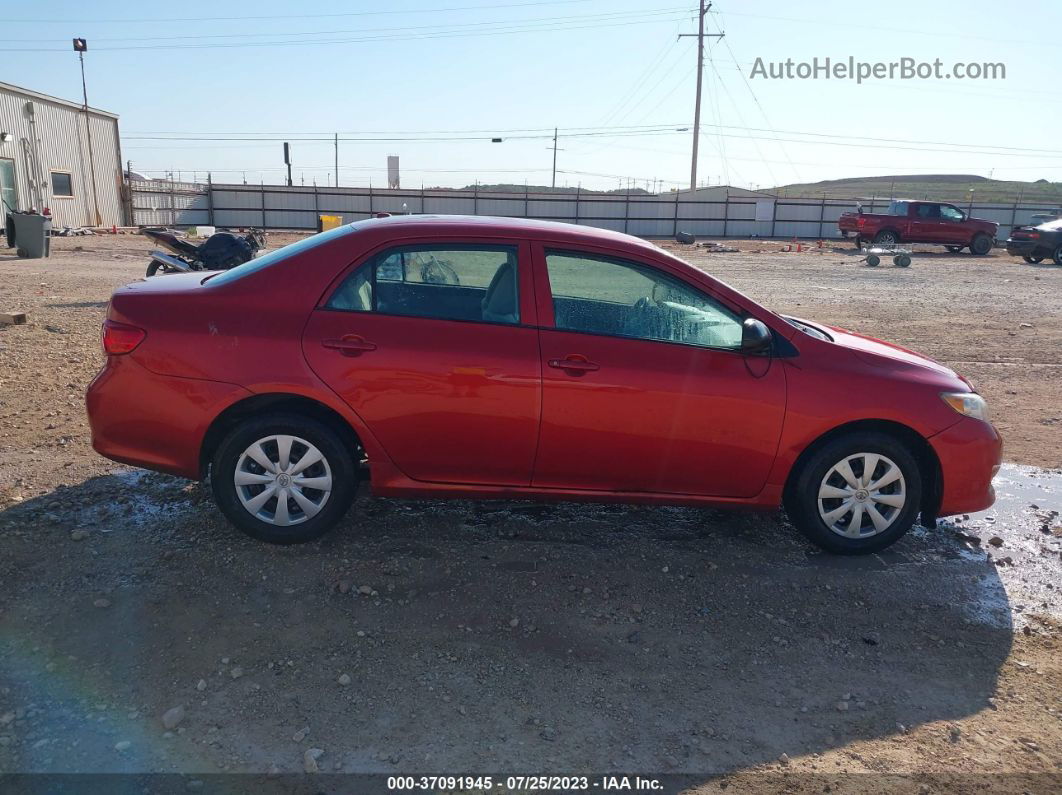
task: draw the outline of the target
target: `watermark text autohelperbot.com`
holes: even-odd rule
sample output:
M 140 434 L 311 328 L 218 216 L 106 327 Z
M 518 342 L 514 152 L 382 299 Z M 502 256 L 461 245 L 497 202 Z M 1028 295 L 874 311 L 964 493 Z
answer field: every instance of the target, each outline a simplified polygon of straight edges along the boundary
M 938 58 L 931 61 L 922 61 L 908 56 L 892 61 L 860 61 L 850 56 L 840 59 L 814 57 L 809 61 L 796 61 L 791 58 L 781 61 L 769 61 L 757 56 L 750 73 L 750 78 L 772 80 L 854 80 L 857 84 L 873 80 L 939 80 L 943 79 L 970 80 L 1006 80 L 1006 64 L 999 62 L 958 62 L 948 65 Z

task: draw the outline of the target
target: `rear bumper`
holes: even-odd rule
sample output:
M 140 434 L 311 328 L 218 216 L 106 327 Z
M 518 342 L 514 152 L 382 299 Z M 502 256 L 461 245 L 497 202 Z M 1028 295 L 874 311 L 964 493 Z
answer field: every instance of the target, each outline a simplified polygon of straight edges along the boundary
M 1013 256 L 1035 256 L 1039 248 L 1042 253 L 1042 247 L 1039 241 L 1029 240 L 1018 240 L 1008 239 L 1006 242 L 1006 249 L 1007 253 Z
M 973 512 L 986 509 L 994 503 L 995 497 L 992 480 L 1002 461 L 1002 439 L 992 424 L 969 418 L 963 418 L 956 424 L 928 439 L 940 462 L 942 478 L 941 501 L 938 511 L 939 516 Z
M 211 423 L 228 406 L 251 393 L 237 385 L 203 380 L 159 375 L 146 369 L 130 356 L 108 356 L 108 361 L 89 386 L 86 395 L 86 407 L 92 434 L 92 446 L 100 454 L 115 461 L 193 479 L 200 478 L 200 452 L 203 439 Z

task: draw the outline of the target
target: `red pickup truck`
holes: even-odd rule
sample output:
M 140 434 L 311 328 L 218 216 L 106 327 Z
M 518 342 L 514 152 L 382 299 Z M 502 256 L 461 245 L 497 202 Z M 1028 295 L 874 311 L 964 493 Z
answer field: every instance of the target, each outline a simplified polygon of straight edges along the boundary
M 968 247 L 973 254 L 984 255 L 993 248 L 999 224 L 987 220 L 972 218 L 954 205 L 936 202 L 905 200 L 891 201 L 887 214 L 863 213 L 861 206 L 857 212 L 843 213 L 838 220 L 838 227 L 844 238 L 854 236 L 857 247 L 868 240 L 885 246 L 899 243 L 930 243 L 941 244 L 954 253 Z

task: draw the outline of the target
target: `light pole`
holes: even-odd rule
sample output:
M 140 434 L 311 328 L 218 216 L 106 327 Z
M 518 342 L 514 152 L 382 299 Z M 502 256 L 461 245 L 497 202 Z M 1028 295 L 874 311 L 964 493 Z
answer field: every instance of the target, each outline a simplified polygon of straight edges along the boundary
M 87 97 L 87 87 L 85 75 L 84 54 L 87 50 L 87 40 L 83 38 L 72 38 L 73 50 L 78 53 L 83 87 L 83 112 L 84 116 L 92 187 L 92 194 L 95 219 L 95 226 L 102 226 L 102 220 L 99 209 L 92 136 Z

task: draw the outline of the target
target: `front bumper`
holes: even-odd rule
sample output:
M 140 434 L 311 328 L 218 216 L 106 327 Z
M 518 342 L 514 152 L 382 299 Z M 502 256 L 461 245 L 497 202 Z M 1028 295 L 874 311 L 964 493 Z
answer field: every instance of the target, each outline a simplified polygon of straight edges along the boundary
M 943 516 L 985 510 L 994 503 L 995 496 L 992 479 L 998 470 L 1002 460 L 1002 439 L 994 427 L 989 423 L 965 417 L 956 424 L 928 439 L 940 462 L 942 479 L 940 505 L 936 515 Z
M 89 386 L 86 395 L 86 407 L 92 435 L 92 446 L 100 454 L 118 462 L 194 479 L 200 478 L 200 453 L 203 440 L 210 425 L 225 408 L 251 393 L 237 385 L 204 380 L 159 375 L 143 367 L 131 355 L 109 356 L 106 364 Z

